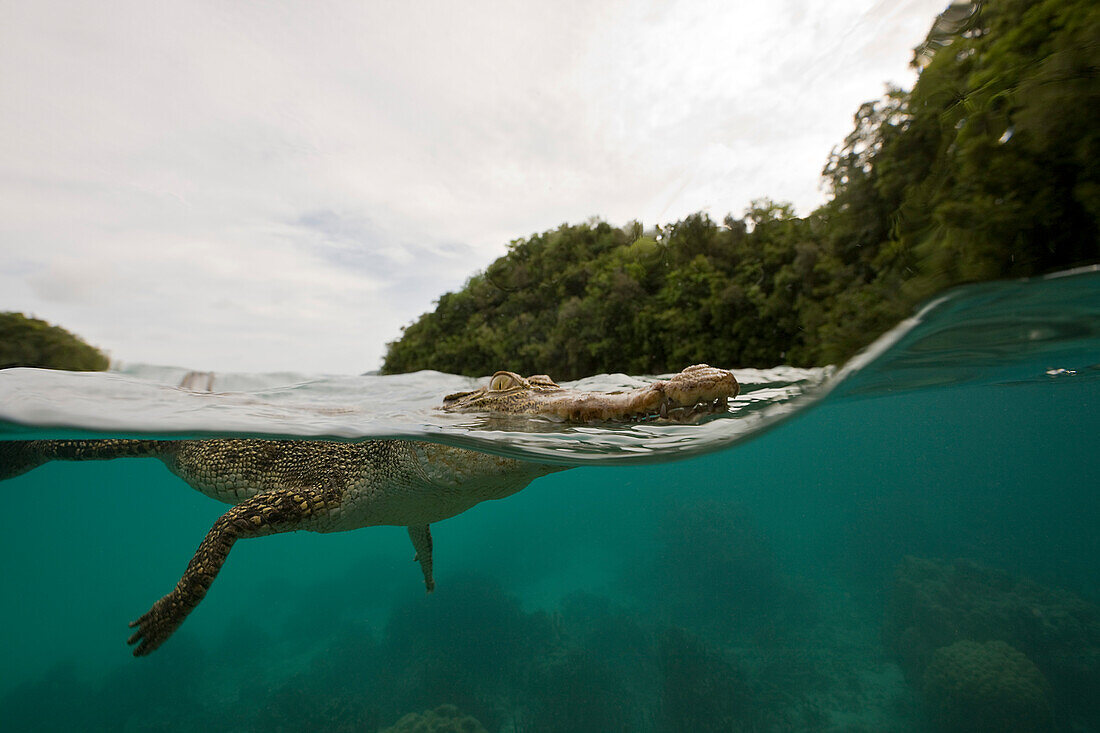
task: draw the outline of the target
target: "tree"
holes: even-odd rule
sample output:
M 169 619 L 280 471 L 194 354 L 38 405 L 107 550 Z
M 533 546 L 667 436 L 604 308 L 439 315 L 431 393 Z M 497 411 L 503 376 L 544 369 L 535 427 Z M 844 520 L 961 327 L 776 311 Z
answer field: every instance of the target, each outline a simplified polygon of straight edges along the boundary
M 44 321 L 13 312 L 0 312 L 0 368 L 19 367 L 32 367 L 78 371 L 105 371 L 109 365 L 109 360 L 105 354 L 60 327 L 51 325 Z

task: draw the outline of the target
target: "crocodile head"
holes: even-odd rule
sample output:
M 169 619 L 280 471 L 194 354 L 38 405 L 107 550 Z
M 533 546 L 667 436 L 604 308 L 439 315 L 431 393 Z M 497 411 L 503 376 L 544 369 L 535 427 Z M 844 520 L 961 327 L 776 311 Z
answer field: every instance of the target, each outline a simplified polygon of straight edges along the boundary
M 739 386 L 731 372 L 702 364 L 689 367 L 667 380 L 661 380 L 629 391 L 606 393 L 580 391 L 562 388 L 545 375 L 535 375 L 525 378 L 512 372 L 497 371 L 487 387 L 444 397 L 442 410 L 454 412 L 485 412 L 515 415 L 526 414 L 576 422 L 611 421 L 636 421 L 659 417 L 677 420 L 686 420 L 701 414 L 726 411 L 727 399 L 738 394 Z

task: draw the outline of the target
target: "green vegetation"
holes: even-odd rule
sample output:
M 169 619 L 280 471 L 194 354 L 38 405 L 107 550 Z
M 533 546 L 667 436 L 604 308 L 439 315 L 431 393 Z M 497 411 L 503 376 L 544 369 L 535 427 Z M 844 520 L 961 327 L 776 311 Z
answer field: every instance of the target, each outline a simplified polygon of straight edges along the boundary
M 64 329 L 35 318 L 29 318 L 20 313 L 0 312 L 0 368 L 17 367 L 33 367 L 79 371 L 105 371 L 109 365 L 109 358 L 100 351 Z
M 855 129 L 832 154 L 822 174 L 831 199 L 806 217 L 795 217 L 791 205 L 755 200 L 742 218 L 716 223 L 703 213 L 648 232 L 637 222 L 619 230 L 601 221 L 569 226 L 511 242 L 508 253 L 469 280 L 461 291 L 442 295 L 434 312 L 423 315 L 388 346 L 383 373 L 430 369 L 478 376 L 503 368 L 569 379 L 600 372 L 658 373 L 702 361 L 728 366 L 816 365 L 845 360 L 940 289 L 965 282 L 1032 275 L 1100 259 L 1100 43 L 1100 6 L 1090 0 L 988 0 L 951 5 L 936 21 L 913 61 L 922 72 L 911 92 L 892 88 L 884 99 L 864 104 L 855 115 Z

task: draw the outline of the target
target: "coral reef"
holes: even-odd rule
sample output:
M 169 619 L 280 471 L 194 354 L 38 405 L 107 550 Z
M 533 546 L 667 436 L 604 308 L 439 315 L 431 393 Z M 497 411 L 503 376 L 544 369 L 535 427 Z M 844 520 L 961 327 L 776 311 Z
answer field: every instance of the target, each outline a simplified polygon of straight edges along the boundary
M 392 726 L 383 729 L 378 733 L 487 733 L 486 728 L 474 717 L 462 714 L 455 705 L 442 705 L 432 710 L 426 711 L 420 714 L 410 713 L 404 716 Z
M 1049 588 L 967 560 L 948 562 L 908 557 L 897 568 L 888 603 L 883 632 L 886 646 L 893 654 L 912 683 L 918 683 L 938 650 L 959 641 L 1003 641 L 1027 655 L 1050 683 L 1057 709 L 1086 726 L 1100 727 L 1100 702 L 1094 692 L 1100 688 L 1100 608 L 1067 591 Z
M 163 656 L 141 665 L 124 664 L 88 679 L 62 667 L 0 697 L 0 714 L 5 730 L 149 730 L 200 729 L 206 731 L 374 730 L 388 724 L 401 731 L 419 725 L 446 726 L 470 716 L 484 730 L 523 733 L 713 730 L 831 730 L 909 733 L 917 719 L 916 698 L 892 665 L 893 678 L 867 677 L 867 661 L 879 646 L 849 637 L 854 617 L 846 604 L 831 610 L 822 624 L 730 637 L 719 626 L 714 634 L 661 622 L 662 606 L 623 606 L 616 597 L 586 592 L 568 594 L 554 610 L 525 609 L 517 596 L 479 575 L 463 575 L 428 598 L 413 584 L 385 602 L 392 612 L 383 617 L 362 612 L 363 597 L 349 599 L 347 590 L 363 579 L 353 573 L 329 590 L 312 593 L 299 610 L 287 609 L 282 631 L 240 619 L 227 627 L 223 637 L 208 636 L 166 650 Z M 714 619 L 739 628 L 741 620 L 719 606 Z M 437 709 L 444 700 L 464 714 L 447 715 Z M 892 707 L 894 699 L 911 702 L 913 714 Z
M 933 719 L 939 728 L 950 733 L 970 731 L 995 731 L 999 733 L 1025 733 L 1047 731 L 1053 727 L 1052 708 L 1048 685 L 1037 667 L 1025 655 L 1002 641 L 977 642 L 961 641 L 935 651 L 923 675 L 922 690 Z

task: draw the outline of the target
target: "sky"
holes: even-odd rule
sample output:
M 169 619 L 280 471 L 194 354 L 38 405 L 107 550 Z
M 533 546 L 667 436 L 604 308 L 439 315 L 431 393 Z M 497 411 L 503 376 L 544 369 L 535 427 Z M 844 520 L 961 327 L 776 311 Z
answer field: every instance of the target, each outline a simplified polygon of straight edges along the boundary
M 217 371 L 359 373 L 379 367 L 387 343 L 440 297 L 489 264 L 516 238 L 597 217 L 617 226 L 639 219 L 647 228 L 705 210 L 713 219 L 741 215 L 754 198 L 788 201 L 803 215 L 824 201 L 819 176 L 831 149 L 845 138 L 859 103 L 882 96 L 887 82 L 911 88 L 916 73 L 907 64 L 946 0 L 595 1 L 385 2 L 379 0 L 292 2 L 19 0 L 0 4 L 0 311 L 19 311 L 61 325 L 107 351 L 116 364 L 148 363 Z

